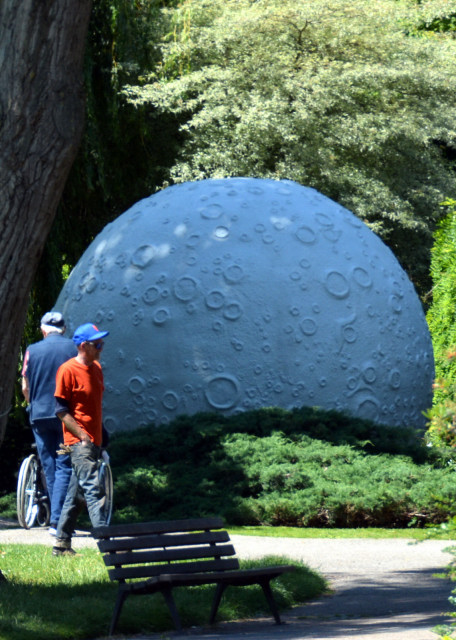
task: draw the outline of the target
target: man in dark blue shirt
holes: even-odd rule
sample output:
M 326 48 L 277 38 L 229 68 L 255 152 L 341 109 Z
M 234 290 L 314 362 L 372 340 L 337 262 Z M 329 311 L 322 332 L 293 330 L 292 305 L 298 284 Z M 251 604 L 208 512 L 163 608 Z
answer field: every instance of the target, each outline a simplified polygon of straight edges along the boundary
M 55 379 L 57 370 L 64 362 L 77 355 L 77 350 L 72 340 L 64 337 L 65 323 L 62 314 L 58 312 L 47 312 L 41 320 L 42 340 L 29 346 L 26 350 L 22 372 L 22 390 L 25 398 L 29 405 L 28 409 L 30 421 L 41 462 L 43 466 L 51 508 L 50 525 L 50 533 L 54 535 L 66 494 L 71 474 L 71 464 L 68 455 L 58 455 L 57 451 L 63 441 L 62 422 L 55 416 Z

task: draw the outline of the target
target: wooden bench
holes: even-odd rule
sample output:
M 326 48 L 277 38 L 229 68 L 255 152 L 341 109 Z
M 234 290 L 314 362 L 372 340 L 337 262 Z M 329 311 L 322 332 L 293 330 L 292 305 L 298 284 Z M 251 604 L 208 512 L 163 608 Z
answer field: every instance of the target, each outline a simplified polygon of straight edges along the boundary
M 210 616 L 210 624 L 214 623 L 223 592 L 227 586 L 242 586 L 256 584 L 261 586 L 276 623 L 281 624 L 280 616 L 270 586 L 270 581 L 283 573 L 294 570 L 293 566 L 279 566 L 255 569 L 241 570 L 227 531 L 221 530 L 223 523 L 221 517 L 107 526 L 101 526 L 92 531 L 101 552 L 111 580 L 119 582 L 117 597 L 109 631 L 110 636 L 114 633 L 125 598 L 129 595 L 141 595 L 162 592 L 177 630 L 183 630 L 172 593 L 174 587 L 215 584 L 216 588 Z

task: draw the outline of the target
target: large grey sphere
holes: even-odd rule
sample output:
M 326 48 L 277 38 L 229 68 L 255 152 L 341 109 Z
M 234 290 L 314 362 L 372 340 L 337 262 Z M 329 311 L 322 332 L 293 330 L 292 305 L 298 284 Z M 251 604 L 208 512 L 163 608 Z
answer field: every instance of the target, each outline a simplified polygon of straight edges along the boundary
M 88 320 L 109 331 L 102 357 L 105 374 L 105 424 L 111 431 L 167 422 L 179 414 L 213 410 L 227 414 L 267 406 L 289 408 L 306 405 L 340 410 L 385 424 L 424 426 L 423 411 L 430 406 L 434 371 L 432 345 L 420 302 L 409 279 L 388 247 L 351 212 L 314 190 L 290 181 L 235 178 L 199 181 L 172 186 L 139 202 L 110 224 L 95 238 L 69 277 L 54 307 L 65 314 L 70 331 Z

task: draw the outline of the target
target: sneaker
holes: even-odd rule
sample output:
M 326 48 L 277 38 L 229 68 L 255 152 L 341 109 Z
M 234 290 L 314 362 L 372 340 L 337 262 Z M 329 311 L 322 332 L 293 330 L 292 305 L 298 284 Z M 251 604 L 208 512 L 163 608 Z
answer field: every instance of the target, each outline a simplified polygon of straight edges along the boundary
M 54 526 L 50 526 L 48 530 L 48 533 L 52 536 L 56 536 L 57 532 L 57 528 Z
M 81 555 L 77 553 L 71 548 L 53 547 L 52 550 L 52 555 L 55 556 L 76 556 Z

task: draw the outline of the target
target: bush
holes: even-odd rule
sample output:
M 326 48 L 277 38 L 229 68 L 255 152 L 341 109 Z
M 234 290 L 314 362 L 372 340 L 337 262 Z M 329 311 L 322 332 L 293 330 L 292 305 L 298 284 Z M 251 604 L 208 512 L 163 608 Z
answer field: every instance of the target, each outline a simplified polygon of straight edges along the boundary
M 428 523 L 440 523 L 455 513 L 456 486 L 453 466 L 426 447 L 420 434 L 413 430 L 385 427 L 334 412 L 305 407 L 289 411 L 275 408 L 252 411 L 229 417 L 209 413 L 179 417 L 172 424 L 113 435 L 110 451 L 115 481 L 115 518 L 119 521 L 179 518 L 219 514 L 231 525 L 280 525 L 334 527 L 380 526 L 385 527 L 423 526 Z
M 456 487 L 451 450 L 425 446 L 423 436 L 415 430 L 376 424 L 333 411 L 304 407 L 289 411 L 278 408 L 265 408 L 228 417 L 210 413 L 179 417 L 170 424 L 113 434 L 109 448 L 115 484 L 114 521 L 124 522 L 220 515 L 231 525 L 258 525 L 310 527 L 393 527 L 436 525 L 456 515 Z M 0 500 L 0 514 L 14 518 L 15 495 L 11 493 Z
M 427 314 L 427 319 L 432 337 L 435 357 L 436 379 L 445 380 L 447 384 L 456 384 L 456 360 L 446 357 L 456 344 L 456 326 L 455 322 L 456 294 L 456 263 L 454 259 L 454 248 L 456 244 L 456 200 L 447 200 L 444 204 L 447 209 L 447 215 L 440 224 L 435 234 L 431 257 L 431 273 L 433 284 L 432 294 L 433 302 Z M 446 394 L 443 389 L 437 388 L 435 395 L 434 404 L 438 404 Z
M 428 422 L 427 441 L 433 446 L 447 451 L 446 455 L 452 455 L 452 451 L 456 444 L 456 329 L 455 318 L 456 298 L 456 264 L 454 260 L 454 248 L 456 244 L 456 201 L 448 200 L 442 204 L 448 208 L 448 213 L 435 234 L 435 242 L 432 250 L 431 273 L 434 285 L 433 290 L 433 302 L 427 314 L 427 319 L 431 333 L 434 350 L 436 378 L 434 385 L 435 393 L 432 407 L 427 413 Z

